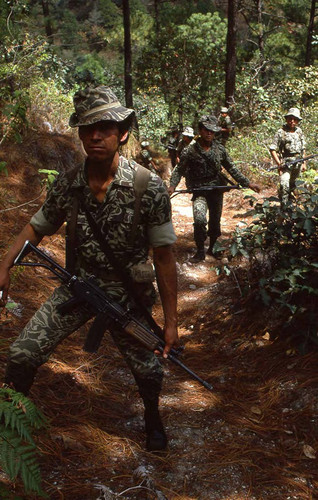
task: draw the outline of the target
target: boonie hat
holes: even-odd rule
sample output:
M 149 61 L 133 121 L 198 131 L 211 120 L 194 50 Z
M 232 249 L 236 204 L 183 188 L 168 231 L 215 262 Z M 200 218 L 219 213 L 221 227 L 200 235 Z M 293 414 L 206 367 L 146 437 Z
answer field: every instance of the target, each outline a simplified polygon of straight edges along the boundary
M 221 131 L 221 127 L 219 126 L 218 121 L 216 117 L 212 115 L 203 115 L 200 119 L 198 124 L 203 126 L 208 130 L 209 130 L 213 132 L 217 132 Z
M 228 113 L 228 108 L 226 107 L 221 107 L 220 112 L 223 113 Z
M 188 136 L 190 137 L 194 137 L 194 132 L 193 128 L 186 126 L 188 127 L 185 127 L 182 133 L 182 135 Z
M 300 115 L 300 112 L 298 108 L 290 108 L 286 114 L 285 113 L 285 118 L 289 116 L 293 116 L 299 120 L 303 120 L 302 119 Z
M 149 146 L 150 143 L 147 141 L 145 140 L 141 142 L 141 146 L 144 147 Z
M 84 125 L 89 125 L 101 121 L 105 121 L 109 120 L 117 122 L 121 122 L 129 117 L 133 118 L 134 110 L 122 106 L 111 89 L 105 86 L 99 86 L 95 88 L 88 88 L 79 91 L 74 94 L 73 100 L 75 111 L 71 116 L 69 122 L 70 127 L 78 127 Z

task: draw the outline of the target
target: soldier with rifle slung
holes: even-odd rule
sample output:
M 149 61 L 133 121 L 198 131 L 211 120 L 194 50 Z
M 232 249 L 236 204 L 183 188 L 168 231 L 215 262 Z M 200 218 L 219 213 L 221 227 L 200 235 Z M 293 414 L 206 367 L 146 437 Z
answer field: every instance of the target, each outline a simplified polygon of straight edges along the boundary
M 293 190 L 295 189 L 297 176 L 298 177 L 301 171 L 306 171 L 306 166 L 305 162 L 295 162 L 296 157 L 301 158 L 305 157 L 305 147 L 306 145 L 304 133 L 298 125 L 302 119 L 298 108 L 290 108 L 285 116 L 286 124 L 276 132 L 275 136 L 272 143 L 269 147 L 271 155 L 278 167 L 280 179 L 279 195 L 282 207 L 285 207 L 291 198 Z
M 190 145 L 181 156 L 180 162 L 173 171 L 170 180 L 169 194 L 173 194 L 183 175 L 188 189 L 208 187 L 207 191 L 193 191 L 193 199 L 194 237 L 197 249 L 190 261 L 195 263 L 205 260 L 205 250 L 204 245 L 206 238 L 210 236 L 210 241 L 207 254 L 213 256 L 213 248 L 217 239 L 221 234 L 220 224 L 223 202 L 223 193 L 221 189 L 210 189 L 214 186 L 225 186 L 227 182 L 221 172 L 223 166 L 235 180 L 244 187 L 250 188 L 257 192 L 261 191 L 259 186 L 250 182 L 236 167 L 222 144 L 215 139 L 215 134 L 221 130 L 216 117 L 212 115 L 205 115 L 200 118 L 198 126 L 200 135 L 197 141 Z M 209 213 L 209 221 L 207 221 L 207 213 Z M 208 222 L 208 231 L 206 228 Z
M 66 172 L 60 174 L 48 192 L 45 202 L 18 236 L 0 266 L 0 307 L 6 303 L 9 286 L 9 271 L 26 240 L 36 246 L 45 235 L 53 235 L 66 220 L 68 224 L 67 269 L 84 280 L 95 275 L 97 285 L 111 299 L 123 308 L 134 312 L 134 317 L 141 322 L 149 321 L 149 310 L 154 302 L 153 279 L 147 263 L 149 246 L 153 248 L 154 265 L 165 318 L 163 356 L 168 357 L 170 351 L 178 344 L 176 268 L 172 246 L 176 239 L 171 220 L 170 198 L 160 177 L 119 155 L 119 147 L 127 141 L 134 114 L 134 110 L 123 107 L 111 90 L 103 86 L 78 91 L 74 97 L 75 110 L 70 119 L 70 127 L 78 127 L 79 135 L 87 155 L 85 163 L 71 175 Z M 27 395 L 39 366 L 46 362 L 58 344 L 96 314 L 84 301 L 63 313 L 58 309 L 61 304 L 72 299 L 72 291 L 64 284 L 54 290 L 52 296 L 43 304 L 11 346 L 5 377 L 6 384 Z M 145 347 L 116 323 L 111 322 L 109 328 L 112 337 L 132 372 L 145 406 L 145 427 L 147 439 L 146 443 L 148 451 L 158 451 L 166 448 L 167 438 L 159 413 L 158 405 L 163 375 L 161 363 L 155 353 Z M 139 171 L 148 174 L 142 192 L 142 199 L 137 195 L 136 186 Z M 125 283 L 133 280 L 133 290 L 127 290 Z

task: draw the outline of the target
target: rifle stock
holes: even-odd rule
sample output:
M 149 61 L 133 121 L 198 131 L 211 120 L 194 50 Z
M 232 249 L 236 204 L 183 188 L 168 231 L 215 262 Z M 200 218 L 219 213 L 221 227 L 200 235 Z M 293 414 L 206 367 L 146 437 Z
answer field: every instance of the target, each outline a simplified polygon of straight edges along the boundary
M 30 266 L 35 267 L 44 267 L 54 274 L 69 288 L 73 295 L 73 297 L 59 306 L 58 309 L 61 314 L 65 314 L 74 308 L 85 303 L 89 305 L 96 316 L 85 342 L 84 349 L 89 352 L 96 352 L 99 346 L 105 331 L 114 325 L 121 328 L 151 351 L 155 351 L 163 352 L 165 344 L 164 340 L 137 319 L 131 314 L 114 301 L 108 298 L 104 291 L 100 289 L 94 276 L 84 279 L 71 274 L 46 254 L 28 241 L 26 241 L 21 251 L 14 261 L 14 265 Z M 213 390 L 212 386 L 183 364 L 177 357 L 183 348 L 172 348 L 168 355 L 169 360 L 180 367 L 206 388 L 211 391 Z M 38 256 L 47 263 L 36 262 L 36 263 L 23 261 L 24 256 L 33 251 Z

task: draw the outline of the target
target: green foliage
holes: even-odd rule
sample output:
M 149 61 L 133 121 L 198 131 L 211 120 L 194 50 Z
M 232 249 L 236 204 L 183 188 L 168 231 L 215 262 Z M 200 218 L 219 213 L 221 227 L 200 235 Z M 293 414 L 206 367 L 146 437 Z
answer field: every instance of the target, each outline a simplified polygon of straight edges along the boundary
M 138 94 L 135 99 L 135 106 L 138 111 L 138 118 L 139 132 L 141 137 L 145 137 L 160 144 L 160 138 L 165 135 L 166 127 L 168 116 L 168 109 L 163 96 L 158 88 L 153 88 L 148 90 L 147 94 Z
M 0 174 L 3 173 L 7 176 L 8 175 L 8 171 L 6 165 L 8 164 L 4 161 L 0 161 Z
M 145 80 L 148 82 L 149 87 L 158 87 L 163 89 L 165 100 L 169 106 L 169 111 L 174 121 L 178 121 L 178 112 L 182 107 L 182 112 L 188 116 L 188 121 L 192 121 L 190 117 L 195 115 L 198 108 L 212 107 L 218 100 L 218 90 L 223 93 L 223 75 L 220 69 L 224 65 L 225 50 L 226 24 L 217 12 L 213 14 L 209 13 L 205 14 L 197 13 L 193 14 L 182 24 L 178 26 L 171 24 L 160 31 L 159 37 L 154 39 L 142 53 L 137 63 L 137 73 L 136 77 L 138 86 L 143 89 Z
M 2 387 L 0 390 L 0 462 L 3 469 L 13 482 L 19 475 L 22 479 L 26 493 L 30 493 L 35 492 L 42 497 L 47 497 L 41 488 L 41 479 L 39 467 L 37 461 L 37 450 L 32 435 L 32 430 L 45 427 L 47 424 L 43 415 L 29 399 L 22 394 L 8 388 Z
M 42 169 L 38 169 L 38 171 L 40 174 L 44 174 L 45 177 L 44 178 L 42 182 L 43 183 L 45 184 L 47 188 L 49 188 L 59 174 L 59 172 L 55 170 Z
M 316 306 L 317 302 L 318 288 L 317 272 L 318 268 L 317 259 L 318 237 L 318 185 L 313 185 L 308 188 L 304 183 L 299 181 L 297 187 L 297 196 L 282 213 L 276 198 L 269 198 L 262 204 L 256 204 L 254 222 L 249 226 L 237 228 L 234 235 L 230 251 L 232 258 L 240 254 L 249 260 L 251 270 L 258 277 L 259 285 L 259 296 L 267 307 L 272 307 L 280 317 L 286 330 L 290 332 L 294 332 L 308 340 L 318 343 L 318 319 Z

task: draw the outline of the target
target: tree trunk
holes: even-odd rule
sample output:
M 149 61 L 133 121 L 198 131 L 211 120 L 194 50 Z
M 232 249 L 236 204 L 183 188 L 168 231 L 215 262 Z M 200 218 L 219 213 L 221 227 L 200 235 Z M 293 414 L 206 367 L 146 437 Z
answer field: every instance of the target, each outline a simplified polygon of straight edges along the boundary
M 124 33 L 124 70 L 125 92 L 126 107 L 133 108 L 132 78 L 132 60 L 131 45 L 130 22 L 130 11 L 129 0 L 123 0 L 123 11 Z
M 237 0 L 228 0 L 228 24 L 227 35 L 226 48 L 227 50 L 226 55 L 225 78 L 225 101 L 226 105 L 230 105 L 234 103 L 235 88 L 236 74 L 236 65 L 237 61 L 236 50 L 237 17 Z
M 42 9 L 44 18 L 44 22 L 46 35 L 48 39 L 49 43 L 53 43 L 53 31 L 51 22 L 50 18 L 49 1 L 47 0 L 41 0 Z
M 314 25 L 316 6 L 316 0 L 312 0 L 311 5 L 310 18 L 308 27 L 307 40 L 306 49 L 305 62 L 305 66 L 310 66 L 312 63 L 312 42 L 314 30 Z

